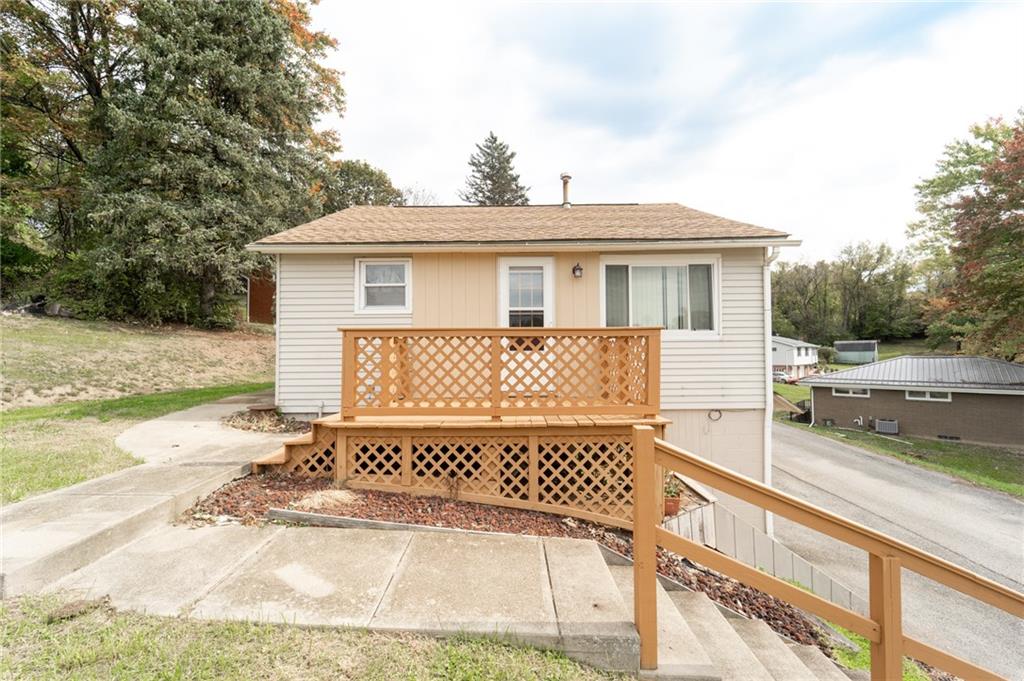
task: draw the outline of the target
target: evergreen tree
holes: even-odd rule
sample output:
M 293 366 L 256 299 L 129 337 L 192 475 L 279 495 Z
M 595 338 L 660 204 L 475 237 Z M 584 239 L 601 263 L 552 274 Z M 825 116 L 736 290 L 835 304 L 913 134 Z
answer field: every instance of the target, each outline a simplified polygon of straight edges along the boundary
M 226 304 L 240 289 L 241 276 L 255 269 L 257 256 L 244 251 L 245 244 L 320 215 L 327 154 L 337 148 L 334 139 L 315 132 L 312 125 L 323 112 L 342 107 L 343 93 L 335 73 L 317 62 L 333 44 L 326 35 L 309 31 L 305 5 L 291 0 L 222 0 L 151 0 L 138 4 L 135 27 L 137 83 L 108 101 L 111 135 L 90 175 L 91 219 L 104 226 L 102 239 L 87 255 L 109 316 L 138 316 L 152 320 L 181 319 L 210 326 L 229 321 Z
M 462 201 L 482 206 L 517 206 L 528 205 L 529 201 L 527 194 L 528 188 L 522 185 L 512 163 L 516 153 L 509 150 L 509 146 L 498 139 L 491 131 L 482 144 L 476 145 L 477 150 L 469 159 L 471 172 L 467 179 L 466 186 L 459 194 Z

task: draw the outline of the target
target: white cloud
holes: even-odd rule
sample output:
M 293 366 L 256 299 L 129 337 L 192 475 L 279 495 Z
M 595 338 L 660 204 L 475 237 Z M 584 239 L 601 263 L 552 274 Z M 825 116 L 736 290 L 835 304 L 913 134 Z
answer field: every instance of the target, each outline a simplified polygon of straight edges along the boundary
M 658 53 L 658 72 L 632 83 L 613 83 L 580 64 L 543 55 L 528 40 L 509 39 L 506 20 L 526 21 L 543 6 L 427 3 L 345 3 L 325 3 L 313 9 L 315 24 L 340 40 L 332 64 L 344 70 L 349 109 L 343 119 L 324 121 L 341 132 L 345 157 L 364 158 L 388 171 L 398 186 L 417 185 L 433 190 L 443 202 L 456 202 L 473 145 L 492 129 L 518 152 L 517 165 L 535 203 L 560 202 L 559 172 L 572 172 L 574 201 L 675 201 L 730 217 L 793 232 L 805 245 L 789 257 L 826 258 L 852 239 L 885 240 L 901 246 L 904 226 L 913 216 L 913 184 L 929 173 L 946 142 L 965 134 L 969 125 L 994 115 L 1012 116 L 1024 102 L 1021 77 L 1024 49 L 1017 32 L 1024 23 L 1024 5 L 979 6 L 952 15 L 926 29 L 898 53 L 848 51 L 844 56 L 810 65 L 796 81 L 767 74 L 761 83 L 735 79 L 738 73 L 757 74 L 759 54 L 741 39 L 740 28 L 752 17 L 752 7 L 673 6 L 661 27 L 672 40 L 648 46 Z M 628 103 L 640 95 L 659 106 L 652 127 L 625 134 L 609 122 L 553 110 L 551 102 L 571 99 Z M 879 8 L 829 10 L 818 5 L 801 9 L 802 36 L 817 22 L 830 37 L 861 23 Z M 686 124 L 694 111 L 715 112 L 715 130 Z M 566 41 L 572 38 L 574 12 L 593 12 L 593 5 L 566 8 Z M 630 36 L 643 49 L 644 36 Z

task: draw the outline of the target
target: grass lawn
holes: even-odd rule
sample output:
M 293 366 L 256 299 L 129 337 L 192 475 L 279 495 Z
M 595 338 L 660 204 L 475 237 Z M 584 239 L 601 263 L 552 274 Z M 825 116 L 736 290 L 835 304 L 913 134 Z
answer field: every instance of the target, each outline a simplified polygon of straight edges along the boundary
M 202 331 L 180 326 L 155 327 L 19 315 L 0 315 L 3 383 L 0 400 L 6 408 L 51 404 L 73 400 L 103 399 L 128 395 L 234 383 L 263 382 L 273 380 L 274 354 L 274 334 L 255 326 L 247 326 L 244 331 L 222 332 Z
M 773 389 L 774 393 L 780 395 L 795 404 L 802 400 L 810 399 L 810 388 L 806 386 L 777 383 L 773 383 Z
M 32 495 L 70 485 L 136 464 L 137 460 L 115 446 L 114 437 L 134 423 L 229 396 L 270 388 L 273 383 L 247 383 L 104 400 L 94 400 L 4 411 L 0 422 L 0 503 L 10 503 Z
M 488 640 L 465 638 L 442 640 L 333 628 L 304 628 L 260 624 L 203 622 L 116 612 L 102 606 L 72 618 L 51 622 L 48 616 L 65 603 L 59 595 L 3 601 L 0 605 L 0 677 L 7 679 L 121 679 L 131 681 L 153 679 L 349 679 L 389 681 L 395 679 L 517 680 L 522 679 L 569 680 L 624 679 L 628 677 L 603 673 L 571 661 L 560 654 L 510 646 Z
M 876 453 L 892 456 L 909 463 L 955 476 L 979 485 L 1024 498 L 1024 454 L 997 447 L 939 441 L 908 436 L 898 436 L 899 441 L 869 432 L 824 427 L 817 424 L 811 431 L 823 436 L 862 447 Z M 808 428 L 801 424 L 790 424 L 794 427 Z

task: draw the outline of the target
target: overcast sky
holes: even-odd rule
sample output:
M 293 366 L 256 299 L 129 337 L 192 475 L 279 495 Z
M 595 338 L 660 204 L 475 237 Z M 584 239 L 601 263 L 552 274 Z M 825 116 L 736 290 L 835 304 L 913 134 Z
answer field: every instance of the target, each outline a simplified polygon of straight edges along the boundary
M 441 203 L 457 203 L 473 147 L 492 130 L 517 152 L 516 165 L 534 203 L 561 202 L 559 172 L 571 172 L 573 202 L 673 202 L 792 233 L 804 243 L 788 259 L 832 257 L 849 240 L 869 239 L 903 246 L 905 224 L 914 217 L 913 184 L 930 172 L 947 141 L 966 135 L 968 125 L 996 115 L 1011 119 L 1024 103 L 1024 4 L 577 4 L 444 3 L 431 2 L 324 2 L 313 9 L 314 24 L 339 40 L 330 65 L 343 70 L 348 111 L 322 123 L 340 132 L 344 158 L 364 159 L 386 170 L 398 187 L 415 186 L 432 191 Z

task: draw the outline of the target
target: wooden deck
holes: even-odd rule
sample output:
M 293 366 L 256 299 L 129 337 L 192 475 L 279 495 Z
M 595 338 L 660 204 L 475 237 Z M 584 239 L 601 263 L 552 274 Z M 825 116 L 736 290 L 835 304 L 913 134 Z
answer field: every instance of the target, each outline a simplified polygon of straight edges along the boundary
M 671 421 L 663 416 L 613 415 L 603 414 L 561 415 L 555 414 L 543 415 L 505 416 L 496 419 L 486 416 L 439 416 L 435 415 L 411 416 L 357 416 L 350 420 L 344 420 L 339 413 L 314 420 L 317 425 L 341 430 L 390 429 L 484 429 L 596 427 L 630 427 L 634 425 L 649 425 L 662 428 Z

